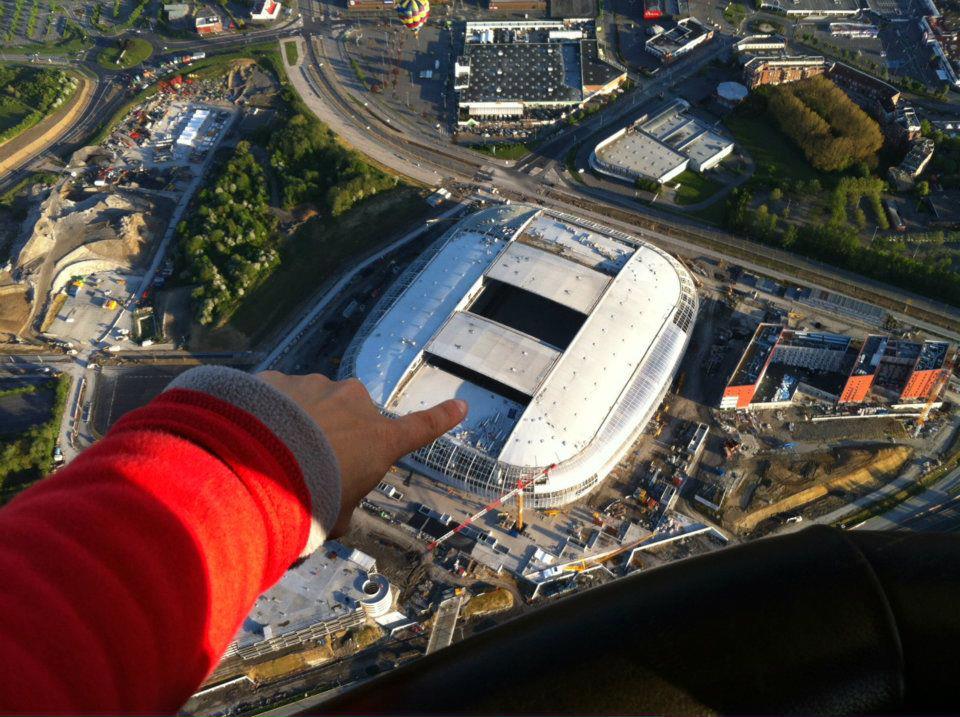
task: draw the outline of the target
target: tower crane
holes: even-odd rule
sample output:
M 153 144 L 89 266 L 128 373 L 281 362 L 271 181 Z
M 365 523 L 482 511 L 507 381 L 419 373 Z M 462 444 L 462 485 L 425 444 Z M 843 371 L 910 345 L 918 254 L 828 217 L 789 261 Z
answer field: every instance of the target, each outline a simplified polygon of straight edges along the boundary
M 930 391 L 926 402 L 916 422 L 915 437 L 919 436 L 922 429 L 928 418 L 933 406 L 950 377 L 952 373 L 953 367 L 960 349 L 953 353 L 953 358 L 946 361 L 940 373 Z
M 505 493 L 457 526 L 427 545 L 427 552 L 433 552 L 439 544 L 458 533 L 490 511 L 499 507 L 516 495 L 518 496 L 518 528 L 522 528 L 522 511 L 523 505 L 522 501 L 523 491 L 529 486 L 545 482 L 551 470 L 555 468 L 557 464 L 552 464 L 540 473 L 526 478 L 518 479 L 516 487 Z

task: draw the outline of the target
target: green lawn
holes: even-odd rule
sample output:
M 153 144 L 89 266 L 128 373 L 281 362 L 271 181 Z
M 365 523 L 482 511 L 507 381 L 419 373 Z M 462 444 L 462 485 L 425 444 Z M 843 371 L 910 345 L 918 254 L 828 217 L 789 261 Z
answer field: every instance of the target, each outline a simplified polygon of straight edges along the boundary
M 758 176 L 766 174 L 775 178 L 808 181 L 814 179 L 824 181 L 826 177 L 811 166 L 799 151 L 784 134 L 780 132 L 771 119 L 765 115 L 755 116 L 746 116 L 735 112 L 726 118 L 724 122 L 738 144 L 746 149 L 755 162 Z
M 698 203 L 707 199 L 722 189 L 723 185 L 703 175 L 690 170 L 687 170 L 670 182 L 675 186 L 680 185 L 676 193 L 676 202 L 680 205 L 689 205 Z
M 127 69 L 137 66 L 150 57 L 153 51 L 152 45 L 146 40 L 140 38 L 126 39 L 126 50 L 122 51 L 119 45 L 104 49 L 98 56 L 97 61 L 103 67 L 109 69 Z
M 471 145 L 470 149 L 481 154 L 509 160 L 518 160 L 528 155 L 531 150 L 525 143 L 496 143 L 494 144 Z
M 284 43 L 284 47 L 287 64 L 292 66 L 296 64 L 298 60 L 298 46 L 295 41 L 292 41 Z
M 0 103 L 0 133 L 18 124 L 26 117 L 30 114 L 30 109 L 23 103 L 13 98 L 4 98 Z
M 253 343 L 287 319 L 309 299 L 323 282 L 339 271 L 346 262 L 368 253 L 425 216 L 429 208 L 416 191 L 407 186 L 373 196 L 337 219 L 317 218 L 309 222 L 285 243 L 281 251 L 281 264 L 262 284 L 247 295 L 227 324 L 248 336 Z M 392 228 L 388 233 L 383 230 L 385 226 Z

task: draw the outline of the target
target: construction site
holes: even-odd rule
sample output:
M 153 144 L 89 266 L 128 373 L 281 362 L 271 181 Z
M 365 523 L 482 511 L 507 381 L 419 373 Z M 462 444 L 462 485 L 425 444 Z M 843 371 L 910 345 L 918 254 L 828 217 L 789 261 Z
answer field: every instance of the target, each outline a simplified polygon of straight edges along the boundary
M 252 61 L 237 61 L 216 77 L 168 73 L 189 60 L 186 56 L 161 69 L 168 77 L 157 84 L 157 93 L 131 108 L 100 144 L 81 149 L 72 156 L 55 181 L 18 200 L 26 207 L 23 221 L 9 237 L 11 261 L 0 276 L 0 330 L 9 341 L 26 334 L 38 335 L 56 348 L 70 350 L 100 346 L 105 338 L 150 346 L 163 341 L 163 317 L 153 320 L 151 294 L 164 286 L 173 266 L 162 259 L 172 240 L 177 223 L 226 137 L 256 130 L 270 119 L 277 84 Z M 134 294 L 145 300 L 142 306 L 128 303 Z

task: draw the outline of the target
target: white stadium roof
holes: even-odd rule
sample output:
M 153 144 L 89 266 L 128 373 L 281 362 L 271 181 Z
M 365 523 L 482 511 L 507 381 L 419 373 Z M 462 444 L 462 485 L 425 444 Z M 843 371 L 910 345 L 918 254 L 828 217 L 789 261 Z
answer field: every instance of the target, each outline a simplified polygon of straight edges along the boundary
M 592 269 L 578 265 L 568 260 L 523 243 L 513 242 L 487 272 L 488 277 L 513 285 L 549 299 L 585 314 L 593 307 L 610 281 L 610 277 Z
M 634 239 L 563 216 L 550 216 L 535 208 L 515 205 L 479 211 L 450 230 L 438 243 L 431 257 L 405 274 L 378 304 L 344 357 L 344 370 L 359 377 L 379 404 L 392 413 L 404 414 L 455 396 L 467 400 L 471 413 L 461 426 L 410 458 L 437 477 L 488 495 L 496 495 L 519 477 L 557 463 L 546 482 L 534 487 L 534 506 L 559 505 L 583 495 L 612 468 L 659 404 L 686 347 L 697 303 L 692 281 L 683 266 L 661 250 Z
M 488 376 L 498 382 L 531 396 L 535 393 L 550 369 L 561 355 L 560 351 L 534 338 L 483 317 L 464 312 L 456 312 L 427 346 L 428 353 L 443 358 Z

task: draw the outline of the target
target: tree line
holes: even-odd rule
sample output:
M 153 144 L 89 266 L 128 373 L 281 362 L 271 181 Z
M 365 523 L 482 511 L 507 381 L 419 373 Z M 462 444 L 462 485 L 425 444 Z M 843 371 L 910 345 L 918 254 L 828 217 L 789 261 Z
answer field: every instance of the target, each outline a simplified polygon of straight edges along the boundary
M 729 229 L 765 244 L 782 248 L 936 300 L 960 306 L 960 274 L 952 270 L 948 260 L 909 256 L 905 243 L 895 237 L 879 237 L 867 245 L 860 240 L 859 230 L 848 221 L 840 221 L 837 215 L 825 223 L 806 225 L 790 224 L 783 228 L 780 218 L 765 205 L 752 209 L 754 197 L 750 188 L 737 188 L 727 202 L 726 224 Z M 842 189 L 838 186 L 834 194 L 834 206 L 841 202 L 846 203 L 852 195 L 850 187 Z
M 186 261 L 189 280 L 197 284 L 193 292 L 196 320 L 205 325 L 229 317 L 244 295 L 268 275 L 279 264 L 277 220 L 270 209 L 265 171 L 251 152 L 250 142 L 241 141 L 237 145 L 232 156 L 221 169 L 210 187 L 202 189 L 197 196 L 195 212 L 178 227 L 181 251 Z
M 799 81 L 766 88 L 767 109 L 782 131 L 796 143 L 812 166 L 823 171 L 841 171 L 857 163 L 865 162 L 873 166 L 876 162 L 876 155 L 884 141 L 878 125 L 838 87 L 826 78 L 819 76 Z

